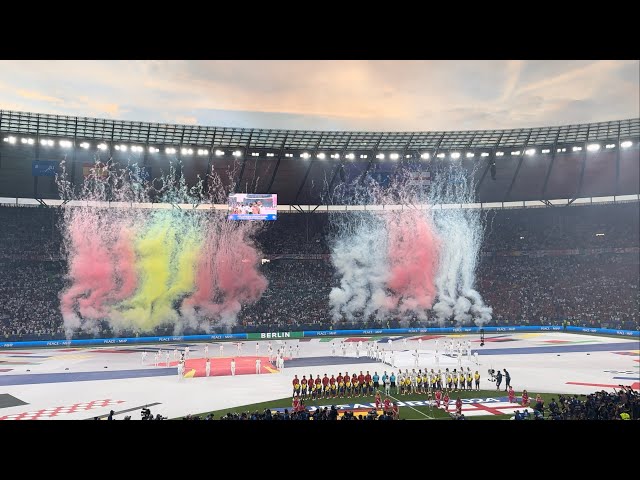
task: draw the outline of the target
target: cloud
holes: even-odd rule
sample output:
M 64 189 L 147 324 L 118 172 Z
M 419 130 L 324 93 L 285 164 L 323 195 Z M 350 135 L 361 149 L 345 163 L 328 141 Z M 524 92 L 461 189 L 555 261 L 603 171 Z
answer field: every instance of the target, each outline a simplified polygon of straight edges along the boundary
M 175 122 L 179 124 L 181 124 L 194 125 L 198 123 L 197 118 L 194 116 L 186 116 L 180 115 L 175 118 Z
M 639 117 L 640 63 L 635 61 L 266 61 L 0 61 L 0 108 L 10 109 L 18 105 L 35 112 L 116 118 L 145 121 L 261 128 L 373 130 L 406 131 L 513 128 L 612 120 Z

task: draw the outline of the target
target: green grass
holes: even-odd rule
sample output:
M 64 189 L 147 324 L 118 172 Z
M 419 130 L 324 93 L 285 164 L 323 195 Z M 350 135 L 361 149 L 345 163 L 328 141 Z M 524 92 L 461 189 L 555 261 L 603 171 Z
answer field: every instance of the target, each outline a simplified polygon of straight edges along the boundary
M 267 408 L 290 408 L 292 401 L 291 396 L 277 400 L 235 407 L 222 410 L 210 411 L 199 413 L 203 417 L 211 413 L 218 419 L 230 412 L 235 413 L 262 411 Z M 422 406 L 411 407 L 405 406 L 400 408 L 400 415 L 402 419 L 414 420 L 451 419 L 450 415 L 443 410 Z M 344 404 L 369 403 L 376 401 L 373 396 L 347 398 L 323 399 L 315 401 L 305 400 L 306 407 Z M 493 390 L 465 391 L 450 394 L 450 399 L 481 398 L 485 398 L 506 396 L 506 392 Z M 514 414 L 510 411 L 507 415 L 498 415 L 468 416 L 468 420 L 503 420 L 508 419 Z M 554 393 L 529 392 L 529 396 L 533 406 L 536 394 L 540 393 L 547 407 L 552 398 L 558 399 L 559 394 Z M 423 394 L 415 395 L 396 395 L 392 393 L 392 396 L 403 402 L 415 400 L 426 400 L 427 396 Z M 518 405 L 514 404 L 514 410 L 522 408 Z M 516 391 L 517 397 L 521 396 L 522 391 Z M 455 406 L 451 405 L 450 412 L 455 411 Z

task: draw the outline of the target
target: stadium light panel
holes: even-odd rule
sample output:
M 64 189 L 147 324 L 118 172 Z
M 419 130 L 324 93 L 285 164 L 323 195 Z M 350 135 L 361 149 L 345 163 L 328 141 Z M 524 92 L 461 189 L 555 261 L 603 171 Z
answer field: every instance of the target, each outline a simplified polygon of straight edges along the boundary
M 512 156 L 516 156 L 521 154 L 521 151 L 512 151 L 511 154 Z
M 199 149 L 198 152 L 199 152 L 198 154 L 202 156 L 205 156 L 209 154 L 208 149 Z
M 350 153 L 345 156 L 346 159 L 351 160 L 355 159 L 355 155 L 352 153 Z
M 242 154 L 243 153 L 239 150 L 237 150 L 233 152 L 233 156 L 236 157 L 240 157 Z
M 460 153 L 458 152 L 452 152 L 454 153 L 450 153 L 452 154 L 450 155 L 452 159 L 459 159 L 460 157 Z
M 82 142 L 80 145 L 80 147 L 84 149 L 88 149 L 90 146 L 91 145 L 87 142 Z
M 412 157 L 412 155 L 408 154 L 406 154 L 405 157 L 406 158 L 408 159 Z
M 587 150 L 593 152 L 597 151 L 601 148 L 599 144 L 591 144 L 587 146 Z
M 399 158 L 399 154 L 397 153 L 391 153 L 390 155 L 390 159 L 393 160 L 398 160 Z
M 21 138 L 21 143 L 26 144 L 27 142 L 27 138 Z
M 290 158 L 293 157 L 293 154 L 291 153 L 285 153 L 285 157 L 286 157 Z
M 187 149 L 185 148 L 181 148 L 180 153 L 183 155 L 187 155 Z
M 7 139 L 8 143 L 13 144 L 15 144 L 17 140 L 16 141 L 16 137 L 10 136 Z
M 481 155 L 481 157 L 488 157 L 489 155 L 489 153 L 487 152 L 482 152 Z
M 176 153 L 176 149 L 172 147 L 168 147 L 164 149 L 167 154 L 174 154 Z
M 605 234 L 603 233 L 596 233 L 595 236 L 605 236 Z
M 27 144 L 32 145 L 35 143 L 34 139 L 32 138 L 28 138 L 27 140 Z
M 620 146 L 623 148 L 628 148 L 632 146 L 632 142 L 630 141 L 623 141 L 625 142 L 621 142 Z
M 322 153 L 318 153 L 317 156 L 318 159 L 323 160 L 326 158 L 326 154 L 321 152 Z
M 615 147 L 616 145 L 614 144 L 606 144 L 605 148 L 608 149 L 616 148 Z
M 259 152 L 252 152 L 251 155 L 253 157 L 259 157 Z
M 500 156 L 504 156 L 504 152 L 496 152 L 495 156 L 502 157 Z
M 115 150 L 119 151 L 120 149 L 120 145 L 116 145 L 115 148 Z
M 365 159 L 368 158 L 368 155 L 364 154 L 361 154 L 360 157 L 361 159 Z
M 149 147 L 148 149 L 149 153 L 158 153 L 159 151 L 159 149 L 155 147 Z
M 222 156 L 224 155 L 224 151 L 218 149 L 215 151 L 215 155 L 218 156 Z
M 300 157 L 304 159 L 309 159 L 311 155 L 307 152 L 302 152 L 304 153 L 300 154 Z
M 437 155 L 437 159 L 438 158 L 442 159 L 445 158 L 445 154 L 443 153 L 438 153 Z
M 467 152 L 466 154 L 466 158 L 472 158 L 476 155 L 472 152 Z
M 544 149 L 540 152 L 543 154 L 547 154 L 550 153 L 550 149 Z
M 340 159 L 340 154 L 336 153 L 334 154 L 333 155 L 332 153 L 331 158 L 336 159 Z
M 386 156 L 382 153 L 380 153 L 376 155 L 376 158 L 380 160 L 383 160 L 385 157 Z
M 106 144 L 104 143 L 102 143 L 97 146 L 99 150 L 103 151 L 107 149 L 108 148 Z
M 428 160 L 430 158 L 430 154 L 428 153 L 422 153 L 420 157 L 423 160 Z
M 582 147 L 578 146 L 574 146 L 571 150 L 575 152 L 582 151 Z
M 521 239 L 519 240 L 522 240 L 526 237 L 523 236 L 518 237 Z
M 274 153 L 270 152 L 265 155 L 268 157 L 274 157 L 275 155 Z
M 72 142 L 68 140 L 60 140 L 59 145 L 64 148 L 69 148 L 72 146 Z
M 535 149 L 531 148 L 532 149 L 527 149 L 525 152 L 526 155 L 531 156 L 535 155 L 536 151 Z

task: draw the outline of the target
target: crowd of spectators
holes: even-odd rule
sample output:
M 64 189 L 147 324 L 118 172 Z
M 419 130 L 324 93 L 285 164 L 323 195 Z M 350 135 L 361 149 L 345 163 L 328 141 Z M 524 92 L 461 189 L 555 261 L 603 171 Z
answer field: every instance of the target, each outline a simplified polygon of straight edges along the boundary
M 326 420 L 393 420 L 393 416 L 389 413 L 378 414 L 375 408 L 373 408 L 365 414 L 355 412 L 347 410 L 340 416 L 337 409 L 334 404 L 333 406 L 320 408 L 313 411 L 307 409 L 296 411 L 285 409 L 282 412 L 278 411 L 272 411 L 268 408 L 261 412 L 257 410 L 253 412 L 241 412 L 243 413 L 229 412 L 218 419 L 220 420 L 289 420 L 302 420 L 306 421 L 313 420 L 317 421 Z M 211 413 L 203 417 L 199 415 L 186 415 L 182 420 L 214 420 L 214 416 Z
M 541 405 L 536 405 L 533 409 L 536 414 L 534 418 L 554 420 L 640 420 L 640 396 L 632 388 L 620 385 L 620 390 L 609 392 L 603 390 L 587 395 L 559 395 L 558 402 L 554 397 L 546 409 Z
M 477 289 L 494 312 L 490 325 L 568 324 L 591 327 L 639 329 L 640 313 L 638 216 L 640 211 L 638 203 L 564 208 L 506 210 L 488 214 L 485 250 L 477 270 Z M 261 250 L 273 254 L 300 254 L 304 259 L 273 258 L 259 267 L 269 281 L 269 287 L 257 304 L 242 306 L 234 331 L 246 332 L 329 328 L 332 322 L 328 299 L 331 288 L 340 285 L 328 256 L 312 255 L 327 252 L 327 235 L 330 225 L 325 214 L 291 214 L 280 216 L 276 222 L 266 222 L 256 237 Z M 53 209 L 0 207 L 0 339 L 46 339 L 64 337 L 58 295 L 65 287 L 66 262 L 60 255 L 60 234 L 56 224 L 58 214 Z M 361 328 L 398 327 L 398 319 L 372 320 L 357 324 Z M 355 325 L 344 322 L 333 328 L 349 328 Z M 576 248 L 601 248 L 595 251 L 575 251 Z

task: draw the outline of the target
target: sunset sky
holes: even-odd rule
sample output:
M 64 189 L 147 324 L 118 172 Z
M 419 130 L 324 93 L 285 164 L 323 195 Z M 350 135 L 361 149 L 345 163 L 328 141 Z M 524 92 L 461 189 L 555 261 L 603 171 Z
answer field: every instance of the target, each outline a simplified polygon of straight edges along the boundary
M 0 61 L 0 109 L 157 122 L 240 127 L 334 130 L 406 131 L 492 129 L 547 126 L 636 118 L 640 116 L 640 61 L 274 61 L 50 61 Z

